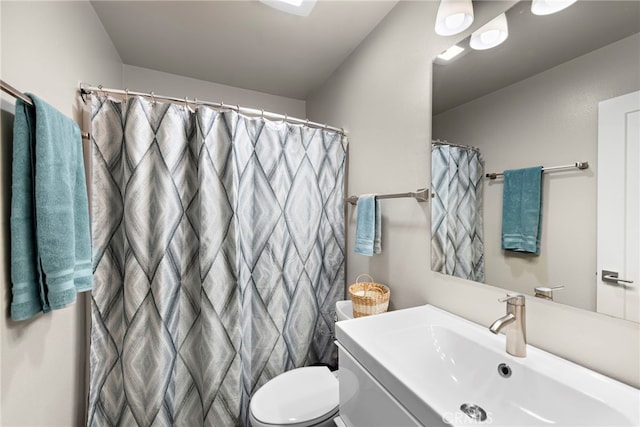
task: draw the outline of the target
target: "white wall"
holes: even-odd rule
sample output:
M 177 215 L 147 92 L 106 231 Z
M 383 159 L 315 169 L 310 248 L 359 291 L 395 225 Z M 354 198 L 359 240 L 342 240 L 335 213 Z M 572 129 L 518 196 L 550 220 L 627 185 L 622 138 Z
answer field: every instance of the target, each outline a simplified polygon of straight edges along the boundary
M 434 56 L 466 36 L 492 17 L 509 8 L 514 2 L 487 2 L 475 3 L 476 22 L 468 31 L 457 36 L 439 37 L 433 31 L 438 2 L 400 2 L 319 90 L 307 99 L 308 114 L 311 120 L 330 123 L 348 130 L 350 143 L 349 193 L 354 194 L 410 191 L 429 184 L 430 173 L 431 109 L 431 62 Z M 429 205 L 399 199 L 382 201 L 383 219 L 383 254 L 370 258 L 352 253 L 353 231 L 353 218 L 349 219 L 349 241 L 347 251 L 347 282 L 352 283 L 359 272 L 371 272 L 375 279 L 391 286 L 391 307 L 401 308 L 430 303 L 487 326 L 494 320 L 504 314 L 505 306 L 496 300 L 505 294 L 500 289 L 430 272 L 429 225 Z M 527 322 L 529 343 L 636 386 L 640 386 L 640 325 L 545 301 L 527 298 Z
M 75 305 L 21 322 L 14 322 L 9 319 L 10 294 L 9 247 L 9 227 L 11 144 L 13 123 L 14 99 L 3 94 L 0 154 L 0 178 L 2 182 L 0 243 L 0 274 L 3 284 L 0 301 L 3 313 L 0 317 L 0 426 L 78 426 L 84 423 L 86 400 L 85 384 L 86 340 L 85 294 L 81 295 Z M 99 81 L 104 84 L 120 87 L 122 83 L 122 63 L 90 4 L 84 1 L 60 2 L 16 2 L 2 1 L 0 5 L 1 21 L 1 78 L 23 92 L 32 92 L 80 123 L 80 112 L 76 94 L 79 81 Z
M 129 65 L 124 65 L 123 70 L 124 86 L 133 91 L 149 92 L 153 91 L 157 94 L 182 98 L 186 96 L 192 100 L 196 97 L 200 100 L 209 101 L 254 108 L 287 115 L 299 118 L 306 118 L 306 108 L 305 101 L 214 83 Z
M 532 295 L 534 287 L 564 285 L 564 289 L 554 293 L 556 301 L 592 311 L 596 310 L 596 202 L 598 102 L 640 89 L 640 34 L 636 34 L 485 96 L 433 117 L 433 137 L 460 144 L 472 145 L 479 148 L 485 161 L 485 172 L 493 172 L 538 165 L 550 166 L 570 164 L 580 161 L 589 161 L 590 170 L 544 174 L 541 251 L 539 256 L 524 255 L 500 250 L 503 179 L 484 181 L 485 276 L 487 283 Z

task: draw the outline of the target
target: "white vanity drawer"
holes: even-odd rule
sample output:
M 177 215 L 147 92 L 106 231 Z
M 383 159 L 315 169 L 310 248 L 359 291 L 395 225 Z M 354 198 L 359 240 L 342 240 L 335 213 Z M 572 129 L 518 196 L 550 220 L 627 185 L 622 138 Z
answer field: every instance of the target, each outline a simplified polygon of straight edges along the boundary
M 347 352 L 339 346 L 339 364 L 340 418 L 349 427 L 413 427 L 422 425 Z

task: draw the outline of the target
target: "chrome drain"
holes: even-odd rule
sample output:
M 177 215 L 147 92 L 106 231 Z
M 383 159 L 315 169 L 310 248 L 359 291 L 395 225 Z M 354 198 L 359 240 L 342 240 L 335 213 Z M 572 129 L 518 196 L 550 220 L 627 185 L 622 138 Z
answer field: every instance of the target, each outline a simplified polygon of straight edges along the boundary
M 498 371 L 501 376 L 505 378 L 509 378 L 511 376 L 512 372 L 511 368 L 505 363 L 502 363 L 498 365 Z
M 473 404 L 465 403 L 460 406 L 460 410 L 472 419 L 478 421 L 486 421 L 487 417 L 486 411 L 477 405 Z

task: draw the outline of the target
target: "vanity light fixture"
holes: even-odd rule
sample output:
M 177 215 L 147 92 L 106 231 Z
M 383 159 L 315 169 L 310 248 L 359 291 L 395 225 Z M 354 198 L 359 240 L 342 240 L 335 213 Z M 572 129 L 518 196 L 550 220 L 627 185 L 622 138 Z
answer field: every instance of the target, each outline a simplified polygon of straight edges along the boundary
M 453 46 L 443 52 L 436 57 L 444 61 L 449 61 L 456 57 L 464 51 L 464 48 L 461 47 L 457 45 L 453 45 Z
M 508 27 L 506 15 L 503 13 L 492 20 L 471 34 L 470 47 L 476 50 L 486 50 L 497 46 L 505 41 L 508 36 Z
M 474 17 L 472 2 L 471 0 L 441 0 L 436 17 L 435 32 L 439 35 L 444 36 L 455 35 L 465 30 L 473 23 Z
M 547 15 L 555 13 L 560 11 L 570 6 L 578 0 L 533 0 L 531 7 L 531 12 L 536 15 Z
M 316 0 L 261 0 L 259 1 L 273 8 L 281 11 L 287 13 L 300 16 L 308 16 L 311 12 L 316 4 Z

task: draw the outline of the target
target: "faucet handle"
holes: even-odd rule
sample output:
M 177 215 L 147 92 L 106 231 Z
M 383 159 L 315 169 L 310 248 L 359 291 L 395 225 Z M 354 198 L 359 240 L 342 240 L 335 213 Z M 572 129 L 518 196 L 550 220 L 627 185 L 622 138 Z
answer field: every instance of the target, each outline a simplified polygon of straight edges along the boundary
M 499 302 L 503 302 L 512 303 L 516 305 L 524 305 L 525 297 L 524 295 L 520 294 L 515 294 L 513 295 L 507 294 L 507 296 L 503 298 L 498 299 Z
M 565 287 L 562 285 L 558 286 L 552 287 L 535 287 L 534 289 L 536 298 L 537 297 L 553 301 L 553 291 L 562 289 Z
M 555 290 L 559 290 L 564 288 L 564 285 L 558 285 L 560 286 L 550 287 L 536 287 L 533 289 L 537 292 L 538 291 L 543 292 L 547 292 Z

